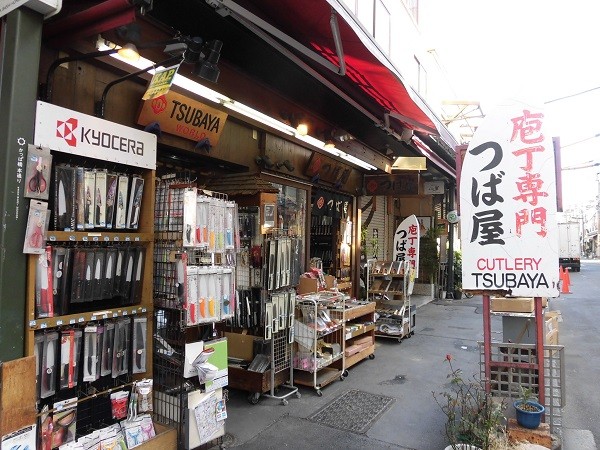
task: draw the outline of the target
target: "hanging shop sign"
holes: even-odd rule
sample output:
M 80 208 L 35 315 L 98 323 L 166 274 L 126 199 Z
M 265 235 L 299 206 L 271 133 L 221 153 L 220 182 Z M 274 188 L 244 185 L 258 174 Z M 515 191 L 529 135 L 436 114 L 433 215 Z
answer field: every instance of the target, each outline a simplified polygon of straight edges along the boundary
M 137 123 L 141 125 L 146 126 L 154 122 L 159 122 L 161 131 L 195 141 L 208 140 L 211 146 L 217 145 L 227 118 L 227 114 L 223 112 L 175 92 L 168 93 L 143 102 Z
M 316 190 L 313 195 L 312 212 L 312 216 L 329 216 L 336 219 L 347 218 L 350 204 L 350 198 L 346 196 L 323 190 Z
M 394 261 L 408 261 L 415 274 L 418 274 L 419 270 L 420 229 L 420 225 L 417 217 L 413 214 L 402 221 L 395 232 L 394 237 L 393 257 Z
M 423 194 L 425 195 L 429 195 L 444 194 L 445 188 L 445 186 L 444 181 L 432 181 L 428 182 L 424 182 L 424 190 Z
M 483 121 L 466 151 L 460 182 L 460 215 L 462 251 L 462 276 L 464 289 L 502 291 L 514 296 L 558 296 L 559 267 L 558 262 L 558 233 L 556 211 L 555 159 L 552 141 L 543 111 L 539 108 L 511 100 L 501 105 Z
M 155 72 L 142 99 L 145 100 L 153 99 L 168 93 L 170 89 L 176 74 L 180 65 L 178 64 Z
M 419 191 L 418 186 L 419 179 L 418 174 L 412 173 L 404 173 L 406 174 L 388 175 L 365 175 L 364 180 L 365 188 L 367 195 L 418 195 Z
M 36 146 L 47 147 L 61 152 L 133 166 L 151 169 L 156 169 L 156 159 L 157 137 L 153 134 L 44 102 L 38 100 L 37 104 L 34 140 Z
M 337 188 L 344 186 L 348 180 L 352 171 L 350 167 L 333 159 L 315 152 L 313 152 L 305 170 L 305 175 L 312 179 L 316 179 L 334 184 Z

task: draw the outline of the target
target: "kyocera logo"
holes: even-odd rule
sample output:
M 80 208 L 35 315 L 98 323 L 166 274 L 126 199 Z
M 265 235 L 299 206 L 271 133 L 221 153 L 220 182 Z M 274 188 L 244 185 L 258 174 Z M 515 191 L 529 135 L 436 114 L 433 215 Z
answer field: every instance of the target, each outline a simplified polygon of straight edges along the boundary
M 74 132 L 78 126 L 78 122 L 76 118 L 71 118 L 66 121 L 62 121 L 58 120 L 57 123 L 56 136 L 64 139 L 69 146 L 74 147 L 77 145 L 77 140 Z
M 136 154 L 143 157 L 144 151 L 144 143 L 130 138 L 120 136 L 110 133 L 80 126 L 79 141 L 81 144 L 105 148 L 106 149 Z M 57 137 L 63 138 L 69 146 L 73 147 L 77 146 L 78 142 L 74 131 L 78 128 L 78 123 L 77 119 L 71 118 L 66 121 L 57 121 Z

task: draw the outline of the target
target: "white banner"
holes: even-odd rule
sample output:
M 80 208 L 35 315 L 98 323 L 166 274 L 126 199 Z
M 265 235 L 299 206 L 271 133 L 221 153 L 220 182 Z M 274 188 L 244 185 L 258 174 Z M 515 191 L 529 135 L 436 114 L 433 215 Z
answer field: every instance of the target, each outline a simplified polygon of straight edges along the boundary
M 396 230 L 394 237 L 394 246 L 393 257 L 394 261 L 407 261 L 410 263 L 410 267 L 414 269 L 416 275 L 417 273 L 418 275 L 419 265 L 420 225 L 415 215 L 411 215 L 402 221 Z
M 500 291 L 515 296 L 558 296 L 559 267 L 558 262 L 558 233 L 556 215 L 556 192 L 554 148 L 544 115 L 540 108 L 513 101 L 504 103 L 482 122 L 468 148 L 464 159 L 460 181 L 460 204 L 462 256 L 462 289 Z
M 123 164 L 150 169 L 156 169 L 157 136 L 153 134 L 47 103 L 38 101 L 37 105 L 34 144 L 38 146 L 47 147 L 56 151 Z

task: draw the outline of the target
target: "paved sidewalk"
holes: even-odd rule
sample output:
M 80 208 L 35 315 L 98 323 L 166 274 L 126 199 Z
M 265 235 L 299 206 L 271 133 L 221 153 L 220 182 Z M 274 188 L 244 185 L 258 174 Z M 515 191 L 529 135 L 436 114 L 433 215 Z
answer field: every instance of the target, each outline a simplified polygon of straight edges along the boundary
M 263 450 L 287 448 L 294 449 L 313 449 L 323 446 L 329 449 L 381 449 L 442 450 L 447 444 L 444 432 L 445 416 L 433 399 L 432 393 L 446 390 L 449 369 L 444 357 L 451 353 L 455 369 L 460 367 L 466 376 L 479 374 L 479 352 L 478 341 L 483 341 L 481 297 L 477 296 L 471 299 L 430 301 L 429 297 L 413 296 L 411 301 L 418 306 L 414 336 L 399 343 L 396 339 L 377 338 L 374 360 L 367 359 L 349 369 L 349 376 L 342 381 L 336 381 L 322 389 L 323 396 L 319 397 L 314 389 L 300 386 L 301 399 L 290 395 L 288 405 L 284 406 L 279 400 L 263 396 L 257 405 L 251 405 L 247 400 L 248 393 L 230 389 L 224 447 Z M 392 406 L 379 416 L 363 434 L 339 430 L 311 421 L 310 417 L 349 390 L 357 390 L 394 398 Z M 568 450 L 596 450 L 592 433 L 572 428 L 564 435 L 562 448 Z M 492 339 L 501 339 L 501 321 L 492 319 Z

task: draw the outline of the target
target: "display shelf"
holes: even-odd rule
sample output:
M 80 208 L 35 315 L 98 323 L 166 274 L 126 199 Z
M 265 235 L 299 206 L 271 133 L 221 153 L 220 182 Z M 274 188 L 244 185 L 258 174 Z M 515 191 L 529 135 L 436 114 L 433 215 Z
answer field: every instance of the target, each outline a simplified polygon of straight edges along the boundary
M 314 374 L 310 372 L 305 372 L 299 371 L 294 374 L 294 382 L 301 385 L 314 387 L 317 391 L 317 395 L 321 396 L 322 394 L 321 388 L 342 377 L 343 370 L 329 367 L 325 367 Z
M 134 316 L 140 314 L 152 313 L 152 308 L 144 306 L 130 306 L 132 307 L 115 308 L 107 310 L 86 312 L 48 318 L 34 319 L 30 320 L 28 325 L 31 330 L 37 330 L 63 326 L 84 324 L 88 322 L 91 322 L 122 317 Z
M 356 354 L 349 356 L 345 357 L 345 362 L 346 368 L 349 368 L 363 360 L 367 358 L 373 358 L 375 351 L 375 345 L 371 345 L 362 350 Z
M 369 298 L 376 302 L 378 318 L 376 322 L 374 335 L 378 337 L 387 337 L 396 339 L 400 342 L 405 337 L 411 337 L 414 333 L 414 329 L 416 309 L 411 304 L 409 290 L 409 275 L 411 270 L 408 261 L 381 262 L 374 260 L 369 260 L 367 264 L 367 291 Z M 380 283 L 374 284 L 380 280 L 388 283 L 384 289 L 373 289 L 373 287 L 380 287 Z M 395 267 L 395 273 L 389 273 L 389 267 Z M 385 274 L 377 270 L 386 270 Z
M 298 379 L 298 383 L 315 387 L 319 396 L 321 387 L 331 382 L 330 377 L 343 379 L 345 370 L 344 352 L 345 348 L 345 338 L 344 315 L 346 311 L 344 297 L 340 294 L 333 294 L 328 292 L 298 296 L 295 309 L 294 334 L 295 349 L 294 354 L 294 382 Z M 325 326 L 329 327 L 325 330 L 316 330 Z
M 345 337 L 346 341 L 355 337 L 364 335 L 365 334 L 371 331 L 375 331 L 375 324 L 373 323 L 369 323 L 371 324 L 364 325 L 358 330 L 351 332 L 346 332 Z
M 154 238 L 153 233 L 118 232 L 90 231 L 49 231 L 47 234 L 47 240 L 50 242 L 79 242 L 102 243 L 113 243 L 117 242 L 121 243 L 125 242 L 146 243 L 153 242 Z

